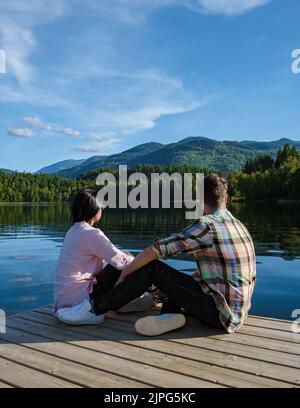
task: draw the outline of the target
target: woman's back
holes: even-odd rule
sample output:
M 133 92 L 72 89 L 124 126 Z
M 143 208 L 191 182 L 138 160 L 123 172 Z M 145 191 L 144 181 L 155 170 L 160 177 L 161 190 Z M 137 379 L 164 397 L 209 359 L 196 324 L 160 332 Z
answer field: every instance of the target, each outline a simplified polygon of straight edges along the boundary
M 58 263 L 56 272 L 55 291 L 54 295 L 55 299 L 56 310 L 63 307 L 76 305 L 86 299 L 92 291 L 93 285 L 96 281 L 95 275 L 101 272 L 103 268 L 103 262 L 106 261 L 118 269 L 124 268 L 134 258 L 116 248 L 100 229 L 93 227 L 84 221 L 82 222 L 75 222 L 67 232 L 65 236 Z

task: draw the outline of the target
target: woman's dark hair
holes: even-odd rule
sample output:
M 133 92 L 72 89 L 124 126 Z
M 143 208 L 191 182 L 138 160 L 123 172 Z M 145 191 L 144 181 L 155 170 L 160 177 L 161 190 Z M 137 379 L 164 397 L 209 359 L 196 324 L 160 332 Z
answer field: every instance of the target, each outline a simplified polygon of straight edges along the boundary
M 228 183 L 226 179 L 221 177 L 216 174 L 210 174 L 204 178 L 204 202 L 212 208 L 216 209 L 220 207 L 223 203 L 226 197 L 227 197 Z
M 73 223 L 77 222 L 86 221 L 86 222 L 93 218 L 98 212 L 101 208 L 96 198 L 97 194 L 97 190 L 90 190 L 86 189 L 78 192 L 75 197 L 72 204 L 71 210 Z

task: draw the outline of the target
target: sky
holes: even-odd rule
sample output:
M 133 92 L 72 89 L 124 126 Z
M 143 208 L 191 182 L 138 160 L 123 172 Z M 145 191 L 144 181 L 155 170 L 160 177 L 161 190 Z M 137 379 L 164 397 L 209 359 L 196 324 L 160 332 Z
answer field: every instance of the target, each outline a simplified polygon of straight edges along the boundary
M 6 73 L 0 73 L 0 168 L 24 171 L 35 171 L 44 166 L 66 159 L 82 159 L 97 155 L 106 155 L 126 150 L 138 144 L 149 142 L 173 143 L 189 136 L 202 136 L 218 140 L 275 140 L 285 137 L 300 141 L 299 118 L 300 75 L 292 72 L 292 51 L 300 48 L 300 0 L 50 0 L 0 0 L 0 68 L 4 53 Z

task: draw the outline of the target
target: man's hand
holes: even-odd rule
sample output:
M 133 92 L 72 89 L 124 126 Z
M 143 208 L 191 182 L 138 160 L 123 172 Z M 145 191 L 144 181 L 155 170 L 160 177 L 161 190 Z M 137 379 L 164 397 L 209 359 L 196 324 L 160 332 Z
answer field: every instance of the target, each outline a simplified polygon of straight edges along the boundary
M 156 259 L 157 259 L 156 253 L 153 251 L 152 247 L 148 247 L 143 251 L 138 254 L 133 260 L 133 261 L 124 268 L 115 286 L 119 284 L 130 274 L 141 268 L 145 265 Z
M 155 289 L 151 294 L 153 298 L 153 299 L 156 303 L 160 303 L 166 299 L 167 297 L 168 299 L 168 295 L 163 292 L 159 289 Z
M 123 270 L 122 272 L 119 277 L 119 278 L 116 283 L 115 286 L 119 285 L 122 281 L 123 282 L 126 277 L 126 275 Z

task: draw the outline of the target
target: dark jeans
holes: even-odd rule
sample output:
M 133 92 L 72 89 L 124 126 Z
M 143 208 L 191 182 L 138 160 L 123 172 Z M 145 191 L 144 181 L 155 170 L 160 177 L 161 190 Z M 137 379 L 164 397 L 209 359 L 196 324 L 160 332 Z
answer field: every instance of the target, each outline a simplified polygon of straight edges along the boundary
M 101 314 L 111 310 L 117 310 L 143 294 L 150 288 L 152 284 L 169 296 L 167 300 L 163 302 L 161 313 L 182 313 L 193 316 L 205 324 L 212 327 L 224 329 L 219 319 L 219 314 L 212 296 L 206 295 L 202 290 L 198 282 L 195 281 L 193 277 L 180 272 L 161 261 L 152 261 L 137 271 L 129 275 L 125 280 L 115 287 L 114 286 L 120 275 L 121 271 L 116 269 L 110 265 L 107 265 L 97 278 L 97 284 L 94 285 L 93 292 L 91 296 L 94 301 L 94 309 L 96 314 Z

